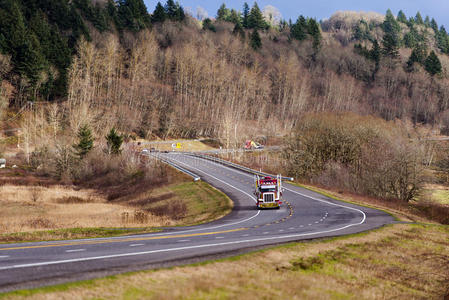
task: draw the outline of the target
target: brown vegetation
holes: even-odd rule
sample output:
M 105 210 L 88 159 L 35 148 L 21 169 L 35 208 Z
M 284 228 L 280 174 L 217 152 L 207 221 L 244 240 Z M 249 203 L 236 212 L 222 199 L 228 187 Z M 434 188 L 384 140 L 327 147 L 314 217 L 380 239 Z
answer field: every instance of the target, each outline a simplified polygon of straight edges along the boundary
M 296 178 L 327 186 L 337 187 L 347 190 L 386 199 L 397 199 L 407 202 L 413 199 L 419 191 L 422 180 L 422 163 L 424 156 L 421 144 L 413 140 L 402 127 L 375 118 L 344 114 L 340 115 L 324 114 L 317 115 L 313 114 L 303 118 L 287 143 L 284 156 L 288 163 L 289 169 L 289 174 Z

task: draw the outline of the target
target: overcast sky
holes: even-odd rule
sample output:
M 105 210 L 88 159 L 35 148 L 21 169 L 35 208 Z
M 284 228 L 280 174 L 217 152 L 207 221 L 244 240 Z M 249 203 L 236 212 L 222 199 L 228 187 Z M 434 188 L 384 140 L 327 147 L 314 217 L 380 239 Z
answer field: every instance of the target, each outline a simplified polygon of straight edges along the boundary
M 330 17 L 333 13 L 339 10 L 372 11 L 378 12 L 384 14 L 389 7 L 396 16 L 400 8 L 406 13 L 407 17 L 411 16 L 415 16 L 416 12 L 420 11 L 424 18 L 427 15 L 435 18 L 439 25 L 445 25 L 446 29 L 449 29 L 449 0 L 346 0 L 333 1 L 325 0 L 309 0 L 299 1 L 284 0 L 272 1 L 261 0 L 257 2 L 261 9 L 267 5 L 272 5 L 278 8 L 286 20 L 291 18 L 294 22 L 298 16 L 302 14 L 307 17 L 314 17 L 320 20 Z M 179 0 L 180 4 L 184 7 L 196 12 L 198 7 L 204 8 L 208 13 L 210 17 L 215 17 L 218 8 L 224 2 L 228 8 L 234 8 L 241 11 L 245 1 L 235 0 Z M 149 11 L 152 12 L 157 2 L 156 0 L 144 0 Z M 250 7 L 253 5 L 254 1 L 247 1 Z M 165 4 L 166 0 L 162 0 L 161 3 Z

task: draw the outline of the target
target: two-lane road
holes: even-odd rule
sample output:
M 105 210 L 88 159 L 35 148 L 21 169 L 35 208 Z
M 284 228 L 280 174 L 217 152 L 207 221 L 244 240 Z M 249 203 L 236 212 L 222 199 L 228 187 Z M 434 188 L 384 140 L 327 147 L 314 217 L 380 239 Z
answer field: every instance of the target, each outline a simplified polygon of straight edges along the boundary
M 256 247 L 305 239 L 342 235 L 364 231 L 394 222 L 391 216 L 383 212 L 336 201 L 315 193 L 285 183 L 284 198 L 287 202 L 278 210 L 257 210 L 252 192 L 253 175 L 206 160 L 181 154 L 164 154 L 165 158 L 173 161 L 199 175 L 207 182 L 226 193 L 234 202 L 234 209 L 231 214 L 217 221 L 207 224 L 183 228 L 170 228 L 161 233 L 98 239 L 0 245 L 0 291 L 5 291 L 97 277 L 133 270 L 138 270 L 197 261 L 239 253 Z

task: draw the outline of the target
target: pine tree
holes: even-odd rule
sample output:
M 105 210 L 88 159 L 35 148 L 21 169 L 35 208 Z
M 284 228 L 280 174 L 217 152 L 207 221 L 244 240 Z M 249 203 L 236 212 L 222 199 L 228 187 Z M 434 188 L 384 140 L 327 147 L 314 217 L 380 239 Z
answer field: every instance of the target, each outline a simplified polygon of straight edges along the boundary
M 403 11 L 401 10 L 400 10 L 397 17 L 397 21 L 402 23 L 406 24 L 408 23 L 407 18 Z
M 106 150 L 108 154 L 112 154 L 117 155 L 121 153 L 121 149 L 120 149 L 123 142 L 123 136 L 118 134 L 115 129 L 116 128 L 112 128 L 107 136 L 105 137 L 107 142 L 107 150 Z
M 177 7 L 174 1 L 172 0 L 167 0 L 166 4 L 165 5 L 165 10 L 166 14 L 170 20 L 171 19 L 172 19 L 177 16 L 176 15 Z
M 160 2 L 158 2 L 154 11 L 151 18 L 153 24 L 154 23 L 163 23 L 166 19 L 167 18 L 164 7 L 162 5 Z
M 203 20 L 203 30 L 209 30 L 215 32 L 216 32 L 216 29 L 212 22 L 213 21 L 209 18 L 205 18 L 207 19 Z
M 78 138 L 78 143 L 74 145 L 73 146 L 74 149 L 77 156 L 81 159 L 82 159 L 90 152 L 93 147 L 94 139 L 92 135 L 91 131 L 88 125 L 86 124 L 79 128 L 77 136 Z
M 250 45 L 253 49 L 257 51 L 258 50 L 262 47 L 262 43 L 261 38 L 257 30 L 258 29 L 254 29 L 250 37 Z
M 400 27 L 398 23 L 392 14 L 391 10 L 388 10 L 384 21 L 382 25 L 382 28 L 385 34 L 382 42 L 383 46 L 383 52 L 385 56 L 395 59 L 399 58 L 399 43 L 400 45 L 399 37 Z
M 429 55 L 425 61 L 425 63 L 424 65 L 427 72 L 432 76 L 439 74 L 442 72 L 442 66 L 440 61 L 438 57 L 434 51 L 431 51 Z
M 263 15 L 257 3 L 258 2 L 255 2 L 250 12 L 248 19 L 248 28 L 253 29 L 261 30 L 266 29 L 268 25 L 267 24 L 264 19 Z
M 245 39 L 245 32 L 241 23 L 239 22 L 237 22 L 234 27 L 233 32 L 234 35 L 238 35 L 239 36 L 243 39 Z
M 427 49 L 425 45 L 423 44 L 419 44 L 414 48 L 413 49 L 408 61 L 407 62 L 407 70 L 411 72 L 413 69 L 415 63 L 424 64 L 426 59 L 427 53 Z
M 307 22 L 305 18 L 302 15 L 298 17 L 298 19 L 295 24 L 292 25 L 291 30 L 291 37 L 300 41 L 305 40 L 307 36 L 307 32 L 308 30 L 307 26 Z
M 312 36 L 313 40 L 313 46 L 315 50 L 318 50 L 319 49 L 322 37 L 321 35 L 320 26 L 316 20 L 311 18 L 311 19 L 308 20 L 307 29 L 308 27 L 308 33 Z
M 234 9 L 231 9 L 230 15 L 227 20 L 228 21 L 234 24 L 240 23 L 241 25 L 242 20 L 240 12 Z
M 436 34 L 438 31 L 438 25 L 434 18 L 432 18 L 430 25 L 431 23 L 431 27 L 434 31 Z
M 424 22 L 422 17 L 419 11 L 418 11 L 415 17 L 415 20 L 416 24 L 420 25 L 424 25 Z
M 217 20 L 223 21 L 227 21 L 230 15 L 230 12 L 228 8 L 225 7 L 227 6 L 223 3 L 220 7 L 217 12 Z
M 243 19 L 242 24 L 244 28 L 248 28 L 249 18 L 249 13 L 250 11 L 249 6 L 245 1 L 243 9 Z
M 430 17 L 428 16 L 427 15 L 424 21 L 424 25 L 427 27 L 431 27 Z
M 446 30 L 444 26 L 441 26 L 439 31 L 436 35 L 436 39 L 438 48 L 444 53 L 449 53 L 449 37 Z

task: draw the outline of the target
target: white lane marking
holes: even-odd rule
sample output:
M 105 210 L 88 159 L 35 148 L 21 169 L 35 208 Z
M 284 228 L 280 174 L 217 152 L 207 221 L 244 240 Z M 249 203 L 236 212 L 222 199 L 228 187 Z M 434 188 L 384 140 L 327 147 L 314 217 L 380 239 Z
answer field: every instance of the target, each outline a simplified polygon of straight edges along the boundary
M 288 228 L 291 230 L 292 230 L 296 229 L 293 227 Z
M 132 245 L 128 245 L 131 247 L 143 246 L 146 244 L 130 244 Z
M 331 205 L 344 208 L 351 210 L 356 211 L 362 214 L 363 216 L 362 220 L 358 223 L 356 223 L 348 225 L 348 226 L 353 227 L 351 226 L 356 226 L 360 225 L 364 223 L 366 219 L 366 215 L 362 210 L 339 204 L 334 203 L 316 198 L 303 194 L 287 188 L 284 188 L 284 189 L 294 193 L 313 200 Z
M 354 225 L 347 225 L 339 228 L 324 231 L 305 233 L 271 237 L 260 238 L 256 239 L 242 240 L 229 242 L 225 242 L 212 244 L 207 244 L 174 248 L 131 253 L 126 253 L 82 258 L 43 262 L 8 266 L 4 267 L 0 267 L 0 270 L 19 269 L 19 268 L 34 267 L 77 262 L 105 259 L 125 257 L 144 255 L 159 253 L 179 251 L 196 249 L 216 247 L 248 243 L 261 242 L 275 240 L 289 239 L 330 233 L 343 230 L 351 227 Z
M 304 226 L 305 225 L 300 225 L 300 228 L 303 228 Z
M 248 234 L 245 234 L 240 236 L 244 237 L 248 237 L 250 235 Z
M 269 232 L 263 232 L 263 234 L 269 234 Z
M 224 239 L 224 237 L 214 237 L 217 239 Z
M 317 224 L 320 222 L 317 221 L 313 223 Z
M 241 192 L 249 197 L 255 202 L 257 203 L 256 199 L 251 195 L 242 190 L 237 188 L 226 182 L 217 178 L 214 176 L 203 171 L 192 166 L 186 164 L 178 160 L 175 160 L 176 162 L 193 169 L 209 176 L 215 179 L 216 180 L 221 182 Z
M 5 256 L 0 256 L 0 259 L 7 258 L 11 257 L 7 255 L 3 255 Z
M 187 242 L 191 241 L 187 239 L 185 240 L 178 240 L 177 242 L 181 243 L 182 242 Z
M 312 226 L 312 224 L 308 224 L 308 226 Z
M 282 229 L 280 230 L 278 231 L 280 232 L 284 232 L 284 230 Z
M 80 252 L 86 251 L 86 249 L 75 249 L 71 250 L 66 250 L 67 253 Z
M 356 226 L 360 225 L 364 223 L 366 219 L 366 215 L 362 210 L 339 204 L 334 203 L 303 194 L 299 192 L 284 187 L 284 189 L 294 193 L 313 200 L 328 204 L 334 206 L 345 208 L 351 210 L 357 211 L 363 215 L 362 221 L 358 223 L 351 224 L 348 226 Z M 243 175 L 252 178 L 253 176 L 246 173 L 242 171 L 238 170 L 222 165 L 220 165 L 232 171 Z M 217 165 L 219 164 L 215 162 Z M 325 213 L 328 214 L 328 212 Z

